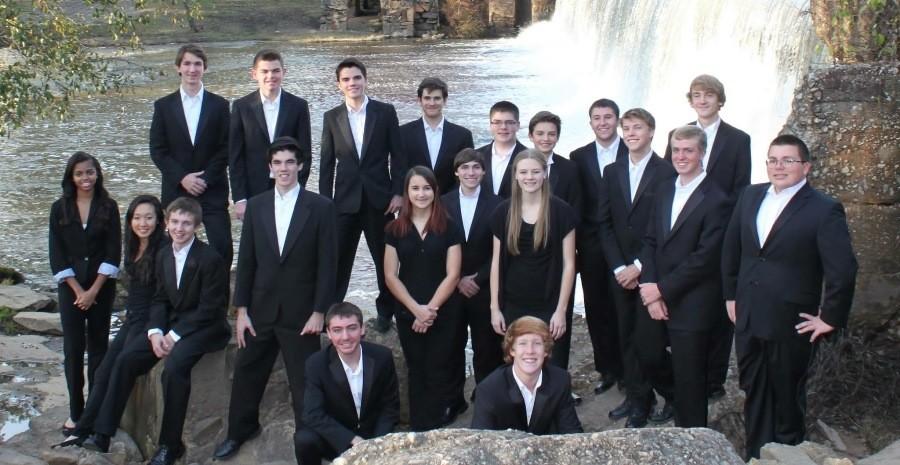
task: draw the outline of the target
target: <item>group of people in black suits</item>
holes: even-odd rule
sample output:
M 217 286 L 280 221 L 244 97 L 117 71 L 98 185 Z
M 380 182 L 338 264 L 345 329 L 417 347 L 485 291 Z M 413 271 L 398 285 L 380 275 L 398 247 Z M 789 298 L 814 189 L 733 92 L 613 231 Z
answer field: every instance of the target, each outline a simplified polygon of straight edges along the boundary
M 686 96 L 698 120 L 670 132 L 665 159 L 651 150 L 656 120 L 640 107 L 621 113 L 613 100 L 599 99 L 587 109 L 596 139 L 565 158 L 554 152 L 561 128 L 560 117 L 542 110 L 528 122 L 532 150 L 518 141 L 519 109 L 509 101 L 496 102 L 489 111 L 492 142 L 475 150 L 471 132 L 444 119 L 449 87 L 438 78 L 425 78 L 416 91 L 423 117 L 400 126 L 394 106 L 368 98 L 366 65 L 353 58 L 339 62 L 334 75 L 345 102 L 324 114 L 318 194 L 305 189 L 312 161 L 308 103 L 281 88 L 286 70 L 280 53 L 266 49 L 255 55 L 250 74 L 260 88 L 232 104 L 202 87 L 208 58 L 200 47 L 181 46 L 175 60 L 181 89 L 155 102 L 149 153 L 162 174 L 162 202 L 149 195 L 135 198 L 126 215 L 125 267 L 130 278 L 127 324 L 107 351 L 109 316 L 121 252 L 118 208 L 104 188 L 99 161 L 81 151 L 71 157 L 63 181 L 63 197 L 51 208 L 50 261 L 59 288 L 71 409 L 65 444 L 107 451 L 135 379 L 162 359 L 165 409 L 159 447 L 150 464 L 171 464 L 185 452 L 181 436 L 190 389 L 190 370 L 203 354 L 224 348 L 231 331 L 225 318 L 229 295 L 236 310 L 235 335 L 238 343 L 226 438 L 214 451 L 216 460 L 227 460 L 260 432 L 259 405 L 277 355 L 284 358 L 296 424 L 295 451 L 299 464 L 335 456 L 359 441 L 391 431 L 397 423 L 397 385 L 389 349 L 360 341 L 366 331 L 360 310 L 344 300 L 361 233 L 377 266 L 376 330 L 388 331 L 394 318 L 409 371 L 410 428 L 419 431 L 450 425 L 469 405 L 463 394 L 466 342 L 472 339 L 476 428 L 515 428 L 542 434 L 581 431 L 567 372 L 576 274 L 580 273 L 600 395 L 618 384 L 627 398 L 608 414 L 631 428 L 674 418 L 678 427 L 706 426 L 707 399 L 721 396 L 733 339 L 736 343 L 742 389 L 747 392 L 748 457 L 769 441 L 792 443 L 802 441 L 806 368 L 818 338 L 846 324 L 857 267 L 841 205 L 808 186 L 809 152 L 796 136 L 780 136 L 771 143 L 766 162 L 770 183 L 750 187 L 750 136 L 719 119 L 725 89 L 714 76 L 698 76 Z M 228 286 L 232 249 L 227 195 L 230 184 L 236 217 L 243 223 L 233 296 Z M 81 395 L 85 347 L 91 388 L 86 405 Z M 210 247 L 193 235 L 203 222 Z M 324 330 L 333 344 L 321 349 L 319 335 Z M 657 393 L 666 403 L 654 410 Z

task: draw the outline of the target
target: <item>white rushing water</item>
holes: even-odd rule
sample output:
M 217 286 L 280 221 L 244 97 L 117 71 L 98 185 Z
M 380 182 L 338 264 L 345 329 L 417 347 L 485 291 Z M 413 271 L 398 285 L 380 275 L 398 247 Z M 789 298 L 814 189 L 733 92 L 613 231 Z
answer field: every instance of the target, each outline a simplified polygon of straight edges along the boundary
M 523 114 L 523 121 L 542 105 L 560 112 L 564 123 L 562 149 L 572 149 L 592 139 L 586 112 L 589 102 L 601 97 L 613 98 L 623 110 L 640 106 L 650 111 L 658 122 L 653 148 L 662 155 L 667 131 L 696 118 L 685 97 L 690 81 L 699 74 L 712 74 L 724 82 L 727 100 L 721 114 L 723 119 L 749 133 L 753 143 L 754 183 L 765 179 L 763 160 L 768 143 L 782 127 L 790 111 L 795 87 L 810 65 L 828 60 L 824 48 L 815 36 L 806 0 L 559 0 L 552 21 L 536 24 L 524 30 L 510 45 L 522 49 L 531 70 L 539 76 L 542 92 Z

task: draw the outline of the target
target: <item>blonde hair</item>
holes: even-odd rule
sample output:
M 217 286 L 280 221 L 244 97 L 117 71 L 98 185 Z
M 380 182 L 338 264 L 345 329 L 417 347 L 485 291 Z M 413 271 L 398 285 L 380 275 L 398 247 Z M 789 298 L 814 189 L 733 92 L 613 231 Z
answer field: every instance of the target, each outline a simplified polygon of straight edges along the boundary
M 507 251 L 512 255 L 520 255 L 518 244 L 519 238 L 521 232 L 523 192 L 515 178 L 517 166 L 521 161 L 529 159 L 537 161 L 546 175 L 547 169 L 547 160 L 541 152 L 535 149 L 528 149 L 519 153 L 513 161 L 512 174 L 514 178 L 511 183 L 510 207 L 506 221 L 507 231 L 506 237 L 507 245 Z M 541 187 L 539 216 L 535 224 L 533 239 L 533 251 L 547 246 L 549 239 L 549 217 L 550 187 L 548 179 L 544 179 Z
M 696 77 L 692 81 L 686 96 L 689 103 L 692 102 L 691 95 L 695 88 L 698 88 L 702 91 L 711 91 L 717 95 L 719 106 L 719 108 L 723 107 L 726 100 L 724 86 L 720 80 L 713 76 L 705 74 Z
M 504 359 L 506 363 L 513 363 L 513 358 L 510 354 L 516 339 L 521 336 L 528 334 L 535 334 L 539 336 L 543 339 L 545 355 L 551 354 L 554 342 L 548 326 L 544 321 L 532 316 L 524 316 L 517 319 L 509 325 L 504 337 L 503 344 Z M 545 364 L 549 360 L 548 356 L 544 361 Z

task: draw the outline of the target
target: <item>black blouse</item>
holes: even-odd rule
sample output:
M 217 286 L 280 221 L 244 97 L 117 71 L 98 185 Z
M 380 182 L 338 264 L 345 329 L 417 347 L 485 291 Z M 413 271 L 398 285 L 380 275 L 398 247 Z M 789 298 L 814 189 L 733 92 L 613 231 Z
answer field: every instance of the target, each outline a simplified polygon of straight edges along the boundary
M 69 218 L 67 225 L 61 223 L 68 200 L 60 198 L 51 207 L 49 226 L 49 255 L 51 270 L 54 275 L 66 269 L 72 269 L 78 282 L 83 286 L 90 286 L 96 278 L 98 269 L 103 262 L 119 268 L 121 257 L 121 236 L 122 232 L 118 208 L 114 200 L 110 199 L 103 201 L 96 198 L 92 201 L 86 228 L 82 227 L 80 217 Z M 99 208 L 105 209 L 106 221 L 100 221 Z
M 445 231 L 440 234 L 430 231 L 423 240 L 415 226 L 411 227 L 407 234 L 402 237 L 397 237 L 388 230 L 385 235 L 385 243 L 395 248 L 400 265 L 399 272 L 399 279 L 405 286 L 411 297 L 418 303 L 427 303 L 433 296 L 440 284 L 446 276 L 446 268 L 447 252 L 450 247 L 461 244 L 464 239 L 460 228 L 452 220 L 448 218 Z M 398 315 L 413 316 L 408 311 L 398 312 Z

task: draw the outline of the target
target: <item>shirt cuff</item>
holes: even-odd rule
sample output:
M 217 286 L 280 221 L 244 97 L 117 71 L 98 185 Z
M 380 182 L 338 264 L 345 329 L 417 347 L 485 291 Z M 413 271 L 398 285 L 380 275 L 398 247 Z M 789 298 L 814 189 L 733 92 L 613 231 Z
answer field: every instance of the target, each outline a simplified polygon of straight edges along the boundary
M 247 199 L 242 199 L 238 200 L 234 202 L 235 204 L 242 203 L 246 203 L 247 201 Z
M 152 328 L 147 331 L 147 334 L 148 338 L 154 334 L 163 334 L 162 330 L 158 328 Z
M 54 275 L 54 280 L 58 283 L 62 283 L 66 278 L 70 277 L 74 277 L 76 276 L 72 268 L 68 268 L 59 272 Z
M 637 268 L 640 271 L 642 271 L 642 265 L 639 259 L 635 259 L 633 263 Z
M 99 266 L 98 270 L 98 274 L 103 274 L 107 276 L 112 279 L 117 279 L 119 272 L 119 268 L 113 265 L 104 262 Z
M 626 266 L 622 265 L 620 265 L 613 270 L 614 275 L 617 275 L 622 271 L 626 269 Z
M 177 343 L 181 338 L 174 330 L 169 330 L 167 336 L 171 336 L 172 339 Z

